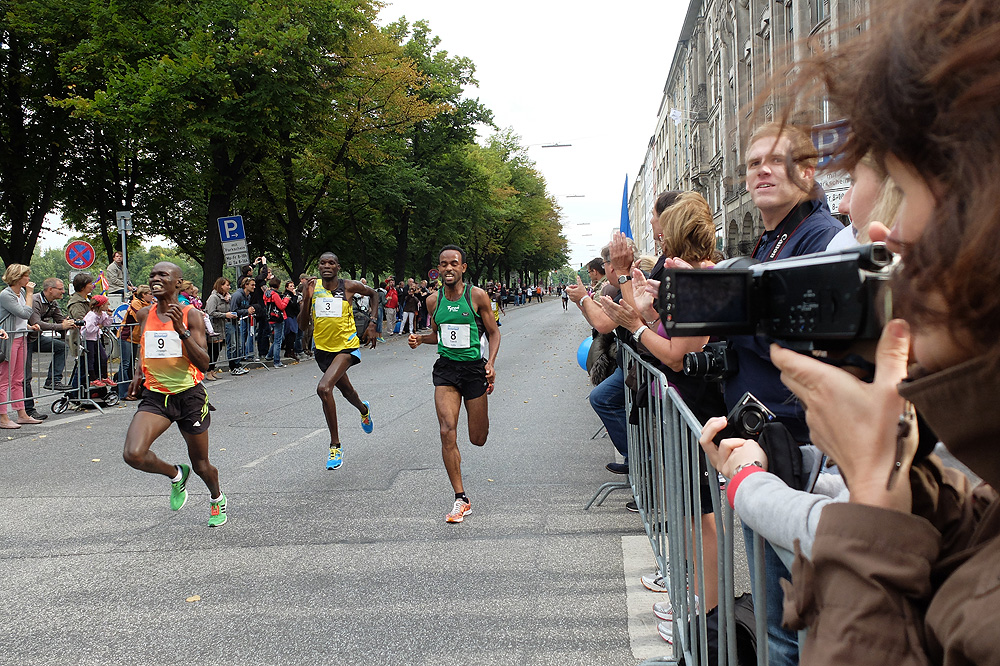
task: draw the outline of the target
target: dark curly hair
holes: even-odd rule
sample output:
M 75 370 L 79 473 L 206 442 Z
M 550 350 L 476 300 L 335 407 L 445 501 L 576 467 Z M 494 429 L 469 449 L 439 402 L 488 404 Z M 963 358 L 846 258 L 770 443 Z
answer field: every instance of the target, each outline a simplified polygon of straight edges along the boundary
M 913 167 L 935 192 L 936 204 L 932 220 L 920 239 L 905 248 L 903 266 L 893 283 L 894 304 L 899 312 L 917 324 L 945 324 L 953 333 L 970 335 L 979 352 L 1000 356 L 997 333 L 1000 328 L 1000 207 L 997 202 L 996 179 L 1000 169 L 1000 8 L 998 0 L 902 0 L 881 4 L 878 16 L 866 33 L 796 63 L 794 72 L 779 73 L 775 81 L 788 77 L 784 86 L 771 87 L 770 92 L 788 103 L 784 108 L 785 121 L 814 104 L 818 95 L 826 94 L 833 108 L 850 122 L 850 138 L 836 151 L 837 168 L 852 169 L 868 152 L 881 163 L 888 154 Z M 932 308 L 926 294 L 938 292 L 949 307 L 945 314 Z

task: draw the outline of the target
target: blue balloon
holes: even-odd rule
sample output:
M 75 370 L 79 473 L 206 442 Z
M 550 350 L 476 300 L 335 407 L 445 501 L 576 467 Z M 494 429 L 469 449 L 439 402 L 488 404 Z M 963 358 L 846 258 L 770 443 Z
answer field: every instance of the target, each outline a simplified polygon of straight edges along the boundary
M 577 352 L 577 360 L 581 368 L 587 371 L 587 361 L 589 353 L 593 340 L 593 338 L 589 336 L 583 340 L 579 346 Z

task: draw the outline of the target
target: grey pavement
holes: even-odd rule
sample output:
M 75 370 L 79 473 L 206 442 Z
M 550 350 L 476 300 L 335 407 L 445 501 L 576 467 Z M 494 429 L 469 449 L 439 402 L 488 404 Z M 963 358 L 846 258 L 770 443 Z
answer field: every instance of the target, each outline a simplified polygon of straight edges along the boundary
M 208 491 L 197 477 L 190 477 L 188 503 L 179 513 L 168 510 L 168 480 L 129 469 L 121 459 L 122 442 L 136 403 L 126 403 L 103 414 L 72 412 L 1 436 L 0 580 L 2 584 L 0 664 L 635 664 L 637 660 L 630 643 L 622 540 L 642 534 L 639 517 L 624 510 L 625 493 L 614 493 L 604 505 L 585 512 L 582 507 L 600 483 L 613 479 L 603 468 L 615 455 L 608 439 L 590 439 L 600 424 L 586 400 L 590 387 L 576 360 L 576 347 L 590 331 L 574 308 L 566 313 L 556 297 L 544 303 L 506 309 L 496 388 L 490 399 L 491 433 L 484 449 L 469 446 L 463 417 L 459 432 L 465 485 L 475 509 L 460 526 L 443 522 L 454 499 L 441 460 L 430 373 L 436 351 L 428 345 L 411 351 L 399 337 L 363 353 L 363 363 L 350 371 L 351 381 L 372 407 L 376 432 L 364 435 L 357 413 L 337 393 L 345 462 L 339 471 L 324 470 L 328 440 L 315 386 L 320 373 L 311 359 L 278 371 L 258 369 L 244 376 L 206 383 L 212 400 L 211 455 L 229 500 L 228 525 L 208 529 Z M 187 460 L 180 434 L 173 427 L 153 447 L 169 463 Z

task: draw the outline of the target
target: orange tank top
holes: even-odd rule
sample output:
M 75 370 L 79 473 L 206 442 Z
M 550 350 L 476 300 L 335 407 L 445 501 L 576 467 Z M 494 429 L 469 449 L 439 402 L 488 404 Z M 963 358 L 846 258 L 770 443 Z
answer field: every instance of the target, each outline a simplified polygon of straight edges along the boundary
M 169 318 L 165 321 L 160 321 L 155 305 L 148 311 L 139 345 L 145 386 L 150 390 L 165 394 L 175 394 L 180 393 L 200 383 L 204 373 L 190 362 L 184 349 L 183 341 L 173 327 L 173 323 Z M 194 307 L 186 304 L 183 308 L 183 324 L 188 327 L 188 314 Z

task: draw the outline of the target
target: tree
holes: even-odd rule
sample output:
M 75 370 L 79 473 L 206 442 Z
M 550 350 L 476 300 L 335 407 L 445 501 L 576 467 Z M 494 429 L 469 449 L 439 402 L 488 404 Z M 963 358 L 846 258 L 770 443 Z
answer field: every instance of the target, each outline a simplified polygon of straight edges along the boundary
M 338 55 L 358 29 L 370 24 L 375 12 L 369 0 L 204 0 L 195 4 L 180 0 L 148 1 L 122 9 L 113 4 L 108 22 L 146 38 L 152 52 L 136 60 L 119 61 L 108 73 L 106 86 L 89 97 L 78 96 L 71 101 L 79 111 L 143 130 L 151 136 L 156 153 L 179 149 L 190 153 L 197 179 L 183 185 L 184 199 L 170 210 L 158 210 L 160 231 L 205 267 L 203 289 L 222 273 L 222 241 L 215 232 L 215 219 L 232 214 L 240 191 L 258 163 L 274 149 L 280 138 L 305 129 L 320 107 L 329 104 L 330 79 L 342 66 Z M 98 53 L 106 43 L 114 53 L 118 31 L 94 32 L 89 49 Z
M 67 111 L 50 105 L 47 98 L 62 96 L 66 84 L 60 73 L 60 59 L 76 46 L 79 38 L 76 22 L 82 6 L 87 5 L 81 0 L 67 0 L 57 3 L 28 0 L 2 0 L 0 10 L 3 20 L 0 24 L 0 258 L 6 263 L 26 263 L 32 255 L 47 215 L 55 208 L 57 191 L 65 172 L 65 154 L 78 127 Z
M 273 152 L 255 166 L 255 192 L 260 194 L 255 203 L 262 214 L 252 216 L 270 254 L 281 258 L 289 272 L 297 275 L 322 252 L 323 240 L 329 239 L 329 224 L 318 224 L 321 218 L 337 225 L 338 235 L 353 238 L 353 250 L 360 255 L 361 273 L 366 271 L 371 238 L 368 232 L 375 219 L 370 213 L 370 197 L 354 176 L 366 165 L 381 163 L 396 158 L 388 149 L 397 144 L 386 141 L 387 135 L 400 135 L 419 121 L 429 119 L 448 108 L 444 103 L 427 101 L 418 96 L 426 81 L 410 60 L 402 58 L 402 49 L 385 34 L 372 28 L 357 33 L 337 56 L 337 72 L 330 72 L 330 78 L 337 77 L 328 88 L 330 97 L 325 104 L 317 105 L 314 117 L 300 118 L 301 127 L 284 129 L 278 136 Z M 328 197 L 332 190 L 339 196 Z

